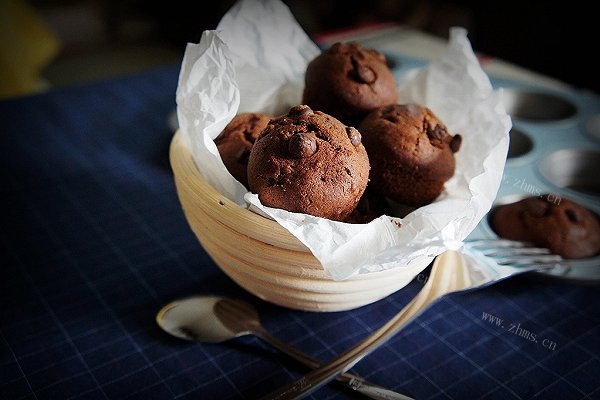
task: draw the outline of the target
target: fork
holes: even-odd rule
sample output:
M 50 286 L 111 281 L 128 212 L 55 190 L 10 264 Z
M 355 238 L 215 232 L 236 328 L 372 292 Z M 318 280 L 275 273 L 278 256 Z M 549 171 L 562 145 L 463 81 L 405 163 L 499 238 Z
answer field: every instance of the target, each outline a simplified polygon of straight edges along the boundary
M 563 267 L 563 260 L 559 255 L 550 254 L 549 250 L 530 246 L 526 243 L 500 239 L 482 239 L 465 243 L 463 252 L 447 251 L 438 256 L 434 262 L 428 279 L 421 291 L 395 316 L 375 332 L 331 361 L 310 372 L 296 381 L 281 388 L 262 398 L 264 400 L 298 399 L 312 393 L 339 375 L 349 370 L 364 357 L 382 345 L 407 325 L 433 303 L 448 293 L 478 289 L 522 273 Z

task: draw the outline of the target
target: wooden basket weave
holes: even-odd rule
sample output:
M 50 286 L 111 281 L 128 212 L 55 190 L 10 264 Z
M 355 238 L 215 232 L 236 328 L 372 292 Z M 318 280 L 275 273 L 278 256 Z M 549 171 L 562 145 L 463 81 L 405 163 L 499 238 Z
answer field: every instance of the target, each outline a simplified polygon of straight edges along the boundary
M 405 286 L 427 265 L 428 260 L 410 266 L 354 276 L 344 281 L 335 281 L 326 274 L 319 262 L 301 242 L 278 223 L 239 206 L 211 187 L 199 172 L 191 153 L 180 133 L 175 133 L 170 149 L 170 159 L 178 195 L 188 223 L 205 250 L 225 273 L 240 286 L 262 299 L 286 307 L 310 311 L 338 311 L 352 309 L 377 301 Z

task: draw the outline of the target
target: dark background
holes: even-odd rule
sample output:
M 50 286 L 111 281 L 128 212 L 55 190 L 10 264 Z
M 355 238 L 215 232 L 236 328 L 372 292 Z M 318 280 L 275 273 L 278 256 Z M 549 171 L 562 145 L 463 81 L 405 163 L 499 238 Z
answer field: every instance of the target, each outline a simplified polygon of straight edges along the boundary
M 578 87 L 600 91 L 598 83 L 598 26 L 596 14 L 581 1 L 552 2 L 532 1 L 514 1 L 376 0 L 363 1 L 285 0 L 308 35 L 355 25 L 374 22 L 396 22 L 447 38 L 449 26 L 460 25 L 468 29 L 471 42 L 475 51 L 488 54 L 556 78 Z M 186 43 L 198 41 L 203 30 L 214 28 L 224 13 L 234 4 L 233 0 L 207 2 L 174 0 L 160 2 L 139 0 L 95 0 L 84 1 L 52 0 L 28 0 L 61 38 L 61 51 L 44 72 L 50 81 L 59 84 L 94 78 L 93 73 L 86 77 L 86 67 L 78 67 L 78 74 L 71 74 L 63 67 L 75 58 L 81 62 L 103 52 L 110 54 L 119 51 L 120 57 L 125 59 L 128 49 L 146 49 L 123 72 L 144 66 L 179 61 Z M 118 62 L 100 59 L 94 63 L 112 64 L 114 69 Z

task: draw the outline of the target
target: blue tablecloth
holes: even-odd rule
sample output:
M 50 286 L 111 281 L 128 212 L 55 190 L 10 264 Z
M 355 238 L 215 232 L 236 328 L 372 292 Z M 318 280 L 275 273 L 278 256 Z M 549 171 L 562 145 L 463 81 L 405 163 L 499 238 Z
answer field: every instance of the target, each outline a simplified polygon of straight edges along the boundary
M 275 335 L 319 359 L 328 360 L 370 333 L 405 305 L 423 284 L 421 275 L 406 288 L 377 303 L 348 312 L 314 313 L 287 310 L 255 299 L 227 278 L 205 253 L 190 230 L 180 207 L 168 161 L 168 146 L 173 133 L 167 126 L 167 117 L 173 109 L 178 69 L 177 65 L 129 77 L 51 91 L 42 95 L 0 102 L 0 186 L 3 210 L 0 220 L 0 399 L 254 399 L 306 372 L 254 338 L 247 337 L 221 344 L 193 344 L 167 336 L 154 322 L 155 313 L 168 301 L 195 294 L 219 294 L 247 299 L 257 306 L 265 326 Z M 477 292 L 450 295 L 438 302 L 389 343 L 359 363 L 352 371 L 372 381 L 420 399 L 600 399 L 600 315 L 598 288 L 522 276 Z M 311 397 L 315 399 L 359 398 L 330 384 Z

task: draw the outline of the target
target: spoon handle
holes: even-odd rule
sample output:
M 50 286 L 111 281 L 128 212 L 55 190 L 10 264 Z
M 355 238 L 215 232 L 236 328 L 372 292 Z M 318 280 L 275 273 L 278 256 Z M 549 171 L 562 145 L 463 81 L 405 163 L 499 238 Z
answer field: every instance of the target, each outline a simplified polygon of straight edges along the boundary
M 370 398 L 380 400 L 413 400 L 412 398 L 377 385 L 355 375 L 348 373 L 344 373 L 334 378 L 339 382 L 343 383 L 351 389 Z M 274 337 L 260 326 L 254 328 L 254 334 L 263 340 L 294 359 L 299 362 L 312 369 L 320 368 L 322 363 L 300 351 L 294 348 Z

